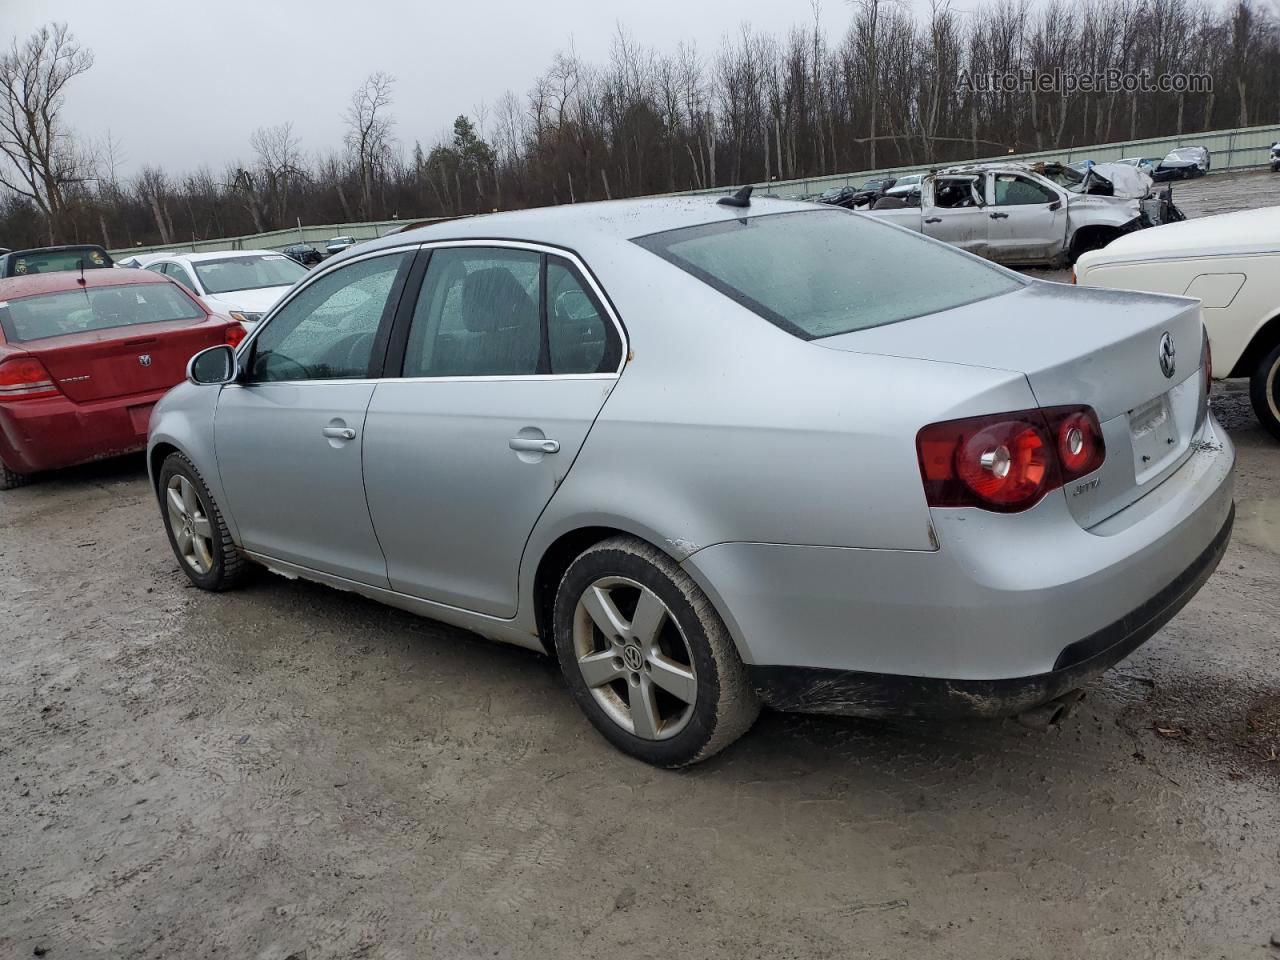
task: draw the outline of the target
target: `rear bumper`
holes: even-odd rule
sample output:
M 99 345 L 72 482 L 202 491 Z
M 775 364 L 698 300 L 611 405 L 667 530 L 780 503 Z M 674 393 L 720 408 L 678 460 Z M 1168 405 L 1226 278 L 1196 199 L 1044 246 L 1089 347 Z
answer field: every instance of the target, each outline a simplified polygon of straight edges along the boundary
M 864 714 L 927 712 L 1012 713 L 1087 680 L 1144 641 L 1185 603 L 1215 567 L 1232 526 L 1234 449 L 1211 418 L 1185 463 L 1144 497 L 1088 530 L 1071 516 L 1065 493 L 1048 497 L 1026 513 L 1009 515 L 969 509 L 933 510 L 932 520 L 940 546 L 937 550 L 882 550 L 748 543 L 722 543 L 696 552 L 683 563 L 715 603 L 767 700 L 783 708 Z
M 1185 606 L 1216 569 L 1229 543 L 1234 519 L 1234 506 L 1219 532 L 1202 554 L 1163 590 L 1119 620 L 1064 648 L 1051 671 L 1031 676 L 990 680 L 955 680 L 864 672 L 770 666 L 749 666 L 752 681 L 763 700 L 776 710 L 870 716 L 992 717 L 1013 715 L 1058 697 L 1092 680 L 1152 637 Z
M 0 405 L 0 459 L 9 469 L 19 473 L 32 473 L 62 468 L 94 460 L 140 451 L 146 448 L 148 423 L 151 407 L 166 393 L 168 389 L 93 402 L 77 403 L 62 396 Z

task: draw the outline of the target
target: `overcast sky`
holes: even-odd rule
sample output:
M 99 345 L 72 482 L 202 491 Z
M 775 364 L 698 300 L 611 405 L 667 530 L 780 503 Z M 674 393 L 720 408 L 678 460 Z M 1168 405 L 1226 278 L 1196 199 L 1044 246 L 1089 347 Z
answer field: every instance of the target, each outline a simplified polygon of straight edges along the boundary
M 308 155 L 340 146 L 343 115 L 352 92 L 370 72 L 381 70 L 396 76 L 394 113 L 398 137 L 409 146 L 418 139 L 427 147 L 445 132 L 459 112 L 474 116 L 480 102 L 494 103 L 508 88 L 523 96 L 557 51 L 572 43 L 586 60 L 602 62 L 619 22 L 642 44 L 672 51 L 680 40 L 692 40 L 708 56 L 745 21 L 759 30 L 782 34 L 794 24 L 812 23 L 810 0 L 738 0 L 732 3 L 700 3 L 695 0 L 636 0 L 613 4 L 597 0 L 454 0 L 448 3 L 431 0 L 132 0 L 126 3 L 91 0 L 0 0 L 0 28 L 19 39 L 52 18 L 67 21 L 76 37 L 95 52 L 95 66 L 67 90 L 66 116 L 79 136 L 101 141 L 109 131 L 122 145 L 125 176 L 150 162 L 176 173 L 253 156 L 247 141 L 255 127 L 291 121 Z M 823 0 L 821 21 L 834 42 L 846 29 L 853 13 L 846 0 Z

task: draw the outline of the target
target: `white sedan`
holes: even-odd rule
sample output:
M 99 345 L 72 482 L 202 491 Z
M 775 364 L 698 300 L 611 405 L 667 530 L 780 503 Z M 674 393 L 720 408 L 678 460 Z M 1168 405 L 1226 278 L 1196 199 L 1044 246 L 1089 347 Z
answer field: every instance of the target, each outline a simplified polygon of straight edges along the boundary
M 1211 344 L 1216 379 L 1249 378 L 1252 404 L 1264 427 L 1280 439 L 1280 207 L 1270 207 L 1190 220 L 1123 235 L 1102 249 L 1083 255 L 1076 265 L 1076 282 L 1083 285 L 1183 295 L 1200 299 Z
M 168 276 L 201 298 L 213 311 L 230 317 L 250 329 L 272 308 L 297 280 L 309 274 L 307 269 L 292 259 L 280 253 L 268 250 L 178 254 L 157 258 L 146 263 L 145 269 Z

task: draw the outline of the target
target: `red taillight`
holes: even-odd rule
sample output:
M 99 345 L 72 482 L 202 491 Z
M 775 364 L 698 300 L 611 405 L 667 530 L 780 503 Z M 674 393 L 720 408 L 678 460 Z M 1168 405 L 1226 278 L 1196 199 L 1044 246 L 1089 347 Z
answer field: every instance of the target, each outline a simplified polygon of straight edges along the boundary
M 1090 408 L 1073 406 L 1031 410 L 944 422 L 924 427 L 917 436 L 917 448 L 928 504 L 938 507 L 972 506 L 1003 512 L 1016 512 L 1035 506 L 1047 492 L 1099 468 L 1105 457 L 1105 445 L 1096 415 Z
M 1044 411 L 1046 420 L 1056 439 L 1058 457 L 1064 483 L 1093 472 L 1101 465 L 1105 457 L 1105 445 L 1096 415 L 1089 407 L 1049 408 Z
M 247 334 L 247 332 L 241 324 L 236 323 L 227 327 L 225 333 L 225 343 L 233 347 L 237 346 L 243 341 Z
M 51 376 L 41 362 L 33 357 L 18 357 L 0 362 L 0 400 L 20 399 L 24 400 L 58 395 L 60 391 Z

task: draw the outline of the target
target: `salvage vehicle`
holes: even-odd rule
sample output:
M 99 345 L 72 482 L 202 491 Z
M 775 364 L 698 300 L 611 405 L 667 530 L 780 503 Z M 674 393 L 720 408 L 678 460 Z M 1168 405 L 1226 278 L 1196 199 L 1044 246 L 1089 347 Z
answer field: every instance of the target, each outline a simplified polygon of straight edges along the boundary
M 824 192 L 818 198 L 818 202 L 849 209 L 871 205 L 897 182 L 894 178 L 873 178 L 857 188 L 850 185 L 832 189 Z
M 1184 179 L 1204 176 L 1209 172 L 1211 163 L 1209 151 L 1202 146 L 1185 146 L 1173 149 L 1158 165 L 1154 179 L 1160 180 L 1171 179 Z
M 299 243 L 284 247 L 281 252 L 297 262 L 305 266 L 312 266 L 323 261 L 324 255 L 314 247 L 305 243 Z
M 183 378 L 187 361 L 194 352 L 215 344 L 236 344 L 245 335 L 242 327 L 217 316 L 175 284 L 140 270 L 116 269 L 42 274 L 0 279 L 0 490 L 27 484 L 33 474 L 145 449 L 150 411 L 154 402 Z
M 113 260 L 100 244 L 79 244 L 11 251 L 0 257 L 0 278 L 64 271 L 99 269 L 113 267 Z
M 1136 168 L 1154 179 L 1154 173 L 1160 162 L 1161 158 L 1143 157 L 1134 157 L 1132 158 L 1122 158 L 1113 162 Z
M 181 570 L 200 588 L 223 591 L 242 582 L 254 562 L 556 656 L 573 697 L 603 736 L 625 752 L 664 767 L 711 756 L 749 729 L 760 708 L 865 715 L 1015 715 L 1038 727 L 1064 714 L 1084 683 L 1143 643 L 1187 602 L 1218 563 L 1232 527 L 1233 448 L 1208 411 L 1200 308 L 1193 301 L 1036 281 L 870 216 L 808 203 L 751 199 L 749 186 L 732 197 L 682 197 L 573 205 L 468 218 L 372 241 L 315 269 L 239 346 L 198 353 L 184 382 L 157 405 L 147 458 L 163 524 Z M 903 284 L 899 267 L 906 263 L 929 283 Z
M 1275 142 L 1271 145 L 1270 152 L 1270 164 L 1271 172 L 1275 172 L 1280 171 L 1280 142 Z
M 307 268 L 284 254 L 269 250 L 183 254 L 172 254 L 148 261 L 145 270 L 163 274 L 177 282 L 201 299 L 214 310 L 230 317 L 250 330 L 294 283 L 307 274 Z
M 1150 180 L 1128 166 L 1100 165 L 1084 172 L 1060 164 L 1029 166 L 1012 162 L 953 167 L 923 178 L 919 205 L 890 209 L 877 205 L 869 214 L 1003 264 L 1063 266 L 1089 250 L 1101 247 L 1122 235 L 1180 215 L 1170 201 L 1150 196 Z M 1044 174 L 1052 173 L 1064 182 L 1057 182 Z
M 330 239 L 326 244 L 325 251 L 328 256 L 333 256 L 342 252 L 348 249 L 356 243 L 355 238 L 350 236 L 339 236 Z
M 1125 236 L 1102 250 L 1085 255 L 1076 265 L 1076 282 L 1083 285 L 1184 295 L 1200 299 L 1213 353 L 1214 375 L 1220 379 L 1249 378 L 1251 403 L 1263 427 L 1280 440 L 1280 208 L 1276 206 L 1194 219 Z

